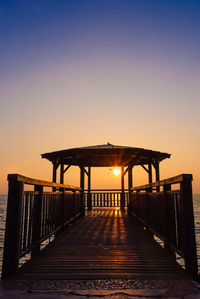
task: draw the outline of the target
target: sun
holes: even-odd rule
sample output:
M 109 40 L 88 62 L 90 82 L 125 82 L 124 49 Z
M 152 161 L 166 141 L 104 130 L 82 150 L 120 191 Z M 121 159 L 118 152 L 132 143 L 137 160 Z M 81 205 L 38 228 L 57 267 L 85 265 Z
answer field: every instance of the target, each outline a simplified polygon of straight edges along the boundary
M 117 168 L 114 169 L 114 173 L 117 177 L 120 173 L 120 170 Z

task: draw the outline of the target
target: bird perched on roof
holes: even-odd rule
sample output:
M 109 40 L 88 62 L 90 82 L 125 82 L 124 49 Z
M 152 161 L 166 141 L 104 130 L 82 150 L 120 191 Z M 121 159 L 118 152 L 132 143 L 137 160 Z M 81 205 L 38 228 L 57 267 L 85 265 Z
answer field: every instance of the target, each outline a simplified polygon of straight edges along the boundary
M 107 141 L 107 145 L 114 146 L 108 142 Z

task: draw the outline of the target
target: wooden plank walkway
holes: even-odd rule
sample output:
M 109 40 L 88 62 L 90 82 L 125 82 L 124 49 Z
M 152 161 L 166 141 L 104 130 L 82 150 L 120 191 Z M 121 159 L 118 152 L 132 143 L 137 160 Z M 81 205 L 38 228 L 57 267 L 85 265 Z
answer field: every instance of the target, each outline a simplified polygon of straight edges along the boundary
M 61 280 L 74 279 L 122 279 L 126 278 L 131 279 L 187 279 L 188 277 L 185 271 L 177 264 L 173 258 L 154 241 L 150 233 L 146 231 L 131 217 L 121 213 L 120 210 L 99 209 L 89 213 L 84 217 L 78 219 L 69 227 L 63 232 L 59 234 L 55 240 L 42 250 L 40 254 L 33 259 L 29 261 L 20 268 L 18 274 L 13 277 L 15 279 L 24 279 L 53 280 L 57 279 Z

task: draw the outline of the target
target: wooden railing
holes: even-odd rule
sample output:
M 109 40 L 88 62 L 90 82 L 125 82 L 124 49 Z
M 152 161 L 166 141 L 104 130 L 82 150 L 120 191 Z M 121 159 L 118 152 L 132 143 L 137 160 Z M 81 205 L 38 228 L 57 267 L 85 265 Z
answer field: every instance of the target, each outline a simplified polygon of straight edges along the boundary
M 7 210 L 3 260 L 2 273 L 2 278 L 5 278 L 17 271 L 19 264 L 19 259 L 30 252 L 32 256 L 40 251 L 41 243 L 64 227 L 80 215 L 84 213 L 84 204 L 83 199 L 80 194 L 80 188 L 72 186 L 31 179 L 17 174 L 8 175 L 9 184 Z M 34 191 L 24 191 L 25 185 L 34 185 Z M 48 192 L 44 192 L 44 187 L 51 187 L 54 191 Z
M 89 192 L 86 189 L 84 194 L 85 196 L 85 207 L 89 207 L 88 208 L 92 207 L 96 208 L 103 207 L 107 208 L 112 207 L 121 207 L 122 205 L 122 199 L 123 201 L 123 206 L 126 207 L 128 206 L 128 194 L 127 190 L 124 190 L 124 192 L 121 192 L 121 189 L 94 189 Z
M 196 279 L 198 278 L 198 270 L 195 235 L 194 220 L 192 194 L 192 175 L 183 174 L 172 178 L 147 185 L 132 188 L 132 192 L 130 196 L 128 208 L 129 214 L 133 215 L 150 231 L 164 241 L 165 248 L 175 257 L 175 253 L 177 253 L 184 259 L 186 271 Z M 171 185 L 175 185 L 176 190 L 172 191 Z M 161 190 L 158 192 L 154 192 L 157 190 Z

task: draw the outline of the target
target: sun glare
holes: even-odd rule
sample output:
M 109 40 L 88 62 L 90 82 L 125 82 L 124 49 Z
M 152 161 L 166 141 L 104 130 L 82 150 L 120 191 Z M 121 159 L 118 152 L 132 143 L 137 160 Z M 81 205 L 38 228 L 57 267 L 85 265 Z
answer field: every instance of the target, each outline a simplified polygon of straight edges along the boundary
M 117 168 L 115 168 L 114 171 L 114 173 L 116 176 L 120 174 L 120 170 Z

